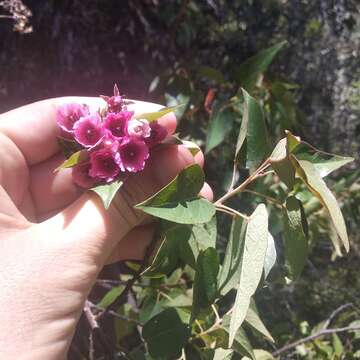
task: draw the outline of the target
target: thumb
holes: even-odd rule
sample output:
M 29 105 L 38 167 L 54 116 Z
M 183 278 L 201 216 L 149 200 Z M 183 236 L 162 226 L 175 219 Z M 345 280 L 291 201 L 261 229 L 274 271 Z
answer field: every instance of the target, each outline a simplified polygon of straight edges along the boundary
M 123 239 L 126 234 L 145 220 L 145 215 L 134 208 L 136 204 L 144 200 L 163 187 L 170 181 L 185 167 L 197 161 L 202 166 L 203 158 L 201 153 L 194 158 L 188 150 L 182 146 L 168 146 L 157 149 L 152 155 L 143 171 L 129 177 L 112 202 L 108 210 L 104 208 L 99 197 L 94 193 L 89 191 L 82 195 L 79 199 L 53 218 L 46 221 L 46 226 L 51 225 L 53 231 L 60 232 L 59 241 L 71 242 L 72 251 L 77 251 L 80 256 L 84 256 L 97 266 L 99 272 L 119 241 Z

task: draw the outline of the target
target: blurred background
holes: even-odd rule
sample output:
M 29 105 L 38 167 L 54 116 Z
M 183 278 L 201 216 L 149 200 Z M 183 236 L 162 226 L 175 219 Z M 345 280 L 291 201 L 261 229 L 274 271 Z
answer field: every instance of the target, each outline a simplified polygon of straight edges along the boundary
M 359 167 L 360 131 L 360 4 L 357 0 L 90 0 L 26 0 L 2 0 L 0 4 L 0 112 L 37 100 L 58 96 L 111 94 L 114 83 L 130 98 L 159 102 L 165 105 L 186 104 L 185 110 L 178 114 L 180 136 L 191 138 L 207 150 L 206 174 L 217 195 L 223 192 L 228 178 L 239 122 L 236 118 L 232 126 L 220 123 L 220 141 L 209 143 L 211 108 L 230 100 L 241 84 L 241 66 L 248 58 L 273 45 L 285 40 L 285 44 L 252 92 L 263 103 L 271 136 L 274 142 L 282 137 L 284 129 L 289 129 L 322 150 L 355 157 L 354 163 L 332 177 L 331 181 L 347 220 L 352 247 L 350 254 L 341 258 L 336 256 L 328 240 L 329 229 L 317 204 L 309 204 L 307 209 L 313 218 L 311 253 L 302 278 L 289 286 L 276 281 L 258 293 L 257 300 L 265 321 L 279 344 L 308 335 L 316 325 L 338 307 L 349 303 L 359 307 L 360 289 L 359 269 L 360 251 L 359 221 L 360 217 Z M 359 339 L 340 337 L 343 350 L 353 354 L 360 348 Z M 314 354 L 326 353 L 333 344 L 319 341 Z M 276 197 L 277 188 L 264 182 L 262 190 Z M 239 205 L 246 210 L 250 198 Z

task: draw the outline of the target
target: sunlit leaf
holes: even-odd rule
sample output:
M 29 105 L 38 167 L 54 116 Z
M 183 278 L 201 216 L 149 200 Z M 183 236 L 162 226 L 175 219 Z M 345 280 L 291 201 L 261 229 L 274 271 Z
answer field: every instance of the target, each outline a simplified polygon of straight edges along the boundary
M 113 181 L 115 182 L 109 184 L 99 185 L 91 189 L 89 190 L 91 190 L 98 194 L 102 201 L 105 208 L 106 209 L 108 209 L 113 199 L 123 184 L 123 181 L 117 180 L 119 181 Z
M 269 150 L 268 141 L 268 137 L 265 123 L 262 109 L 259 103 L 243 89 L 244 105 L 243 116 L 240 130 L 237 142 L 235 156 L 238 161 L 241 165 L 245 164 L 246 167 L 252 168 L 259 164 L 268 154 Z
M 58 171 L 61 169 L 66 168 L 70 168 L 75 166 L 80 163 L 85 161 L 88 157 L 88 155 L 87 151 L 83 150 L 81 150 L 74 153 L 68 158 L 60 165 L 54 170 L 54 172 Z
M 245 241 L 241 258 L 241 267 L 236 297 L 231 318 L 229 336 L 229 345 L 231 346 L 235 337 L 235 335 L 245 318 L 250 302 L 252 296 L 256 290 L 261 278 L 263 270 L 268 240 L 268 216 L 266 208 L 264 204 L 260 204 L 255 210 L 250 219 L 246 230 Z
M 244 88 L 249 92 L 251 92 L 256 84 L 260 75 L 266 71 L 268 67 L 271 63 L 276 55 L 286 43 L 286 40 L 273 46 L 263 50 L 259 52 L 255 55 L 246 60 L 245 62 L 240 65 L 235 75 L 235 80 Z
M 255 302 L 251 299 L 250 305 L 248 309 L 246 314 L 245 321 L 247 324 L 257 332 L 261 334 L 266 338 L 272 342 L 275 342 L 273 338 L 268 330 L 260 318 L 258 314 L 258 313 Z
M 276 263 L 277 255 L 274 238 L 273 237 L 269 231 L 268 238 L 268 244 L 265 257 L 264 264 L 264 279 L 266 280 L 270 272 Z
M 211 152 L 210 151 L 223 142 L 227 135 L 232 129 L 233 123 L 236 115 L 231 109 L 228 108 L 224 109 L 215 109 L 212 114 L 210 120 L 209 127 L 207 133 L 205 153 Z
M 108 307 L 120 296 L 124 289 L 124 286 L 121 285 L 121 286 L 114 287 L 105 294 L 105 295 L 97 305 L 98 307 L 102 308 L 106 308 Z
M 164 116 L 170 113 L 175 112 L 175 110 L 183 106 L 184 105 L 176 105 L 178 106 L 169 107 L 165 107 L 155 112 L 146 113 L 136 114 L 134 117 L 137 119 L 145 119 L 151 122 L 155 121 Z
M 136 208 L 141 210 L 148 214 L 174 222 L 186 224 L 193 224 L 209 222 L 215 213 L 215 209 L 214 205 L 205 199 L 197 197 L 204 183 L 204 174 L 200 166 L 195 164 L 188 167 L 181 171 L 178 176 L 162 189 L 158 192 L 140 204 L 136 205 Z
M 225 255 L 219 278 L 220 290 L 221 294 L 224 295 L 229 291 L 234 288 L 238 285 L 241 268 L 241 260 L 242 256 L 247 224 L 243 218 L 239 217 L 234 217 L 232 223 L 229 239 L 226 249 Z

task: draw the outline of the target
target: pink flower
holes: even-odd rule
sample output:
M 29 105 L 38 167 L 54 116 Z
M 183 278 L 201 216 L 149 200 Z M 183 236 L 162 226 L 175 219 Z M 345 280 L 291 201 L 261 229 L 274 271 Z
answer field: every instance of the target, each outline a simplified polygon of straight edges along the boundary
M 91 115 L 83 117 L 74 124 L 74 130 L 75 140 L 84 147 L 91 148 L 99 144 L 104 136 L 105 133 L 102 127 L 100 117 L 97 113 L 96 115 Z
M 68 104 L 64 104 L 59 107 L 57 111 L 56 117 L 56 121 L 59 127 L 67 133 L 72 133 L 74 124 L 82 117 L 89 115 L 89 111 L 88 106 L 75 103 L 70 103 Z
M 107 105 L 107 111 L 110 112 L 119 112 L 123 110 L 123 99 L 122 95 L 121 97 L 117 86 L 115 83 L 114 88 L 114 94 L 112 97 L 106 96 L 101 96 L 102 99 L 106 101 Z
M 140 171 L 144 169 L 146 159 L 149 157 L 149 150 L 147 146 L 144 141 L 133 139 L 127 138 L 119 147 L 119 151 L 120 155 L 121 163 L 120 165 L 123 171 L 136 172 Z
M 150 127 L 151 131 L 149 137 L 145 139 L 146 144 L 150 147 L 160 143 L 164 140 L 167 135 L 167 131 L 165 127 L 161 125 L 156 121 L 154 121 L 150 123 Z
M 103 125 L 104 129 L 108 130 L 115 138 L 122 138 L 126 136 L 127 136 L 127 126 L 129 121 L 133 115 L 133 112 L 126 111 L 122 111 L 118 113 L 109 113 L 105 118 L 103 122 Z
M 129 136 L 139 137 L 142 138 L 146 138 L 150 136 L 151 130 L 149 123 L 146 119 L 142 119 L 138 120 L 137 119 L 133 119 L 128 122 L 128 124 L 127 131 Z
M 79 186 L 83 188 L 88 189 L 94 186 L 99 180 L 89 175 L 90 165 L 91 167 L 90 163 L 84 163 L 76 166 L 72 169 L 72 173 L 73 181 Z
M 104 149 L 97 150 L 91 153 L 90 156 L 91 167 L 89 173 L 90 177 L 99 178 L 108 182 L 112 181 L 119 175 L 120 171 L 120 162 L 119 153 L 115 152 L 110 148 L 102 148 Z

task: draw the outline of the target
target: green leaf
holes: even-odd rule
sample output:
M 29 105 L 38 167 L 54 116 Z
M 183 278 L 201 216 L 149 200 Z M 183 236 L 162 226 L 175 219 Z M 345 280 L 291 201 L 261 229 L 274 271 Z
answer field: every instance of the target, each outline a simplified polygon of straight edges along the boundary
M 218 348 L 219 349 L 215 349 L 214 353 L 213 360 L 231 360 L 232 358 L 233 352 L 234 351 L 230 349 L 226 349 Z
M 177 312 L 174 308 L 169 308 L 150 319 L 144 326 L 142 331 L 142 335 L 147 344 L 148 350 L 151 356 L 155 358 L 162 358 L 171 359 L 180 357 L 182 349 L 185 345 L 189 337 L 190 333 L 189 329 L 181 320 Z
M 205 153 L 211 152 L 210 151 L 223 142 L 227 134 L 232 130 L 233 122 L 236 115 L 229 107 L 224 109 L 215 109 L 211 116 L 207 133 Z
M 287 151 L 287 138 L 282 138 L 278 143 L 270 156 L 270 162 L 272 167 L 282 182 L 284 182 L 291 191 L 293 187 L 295 180 L 295 169 L 288 156 Z
M 266 280 L 271 270 L 275 264 L 276 263 L 277 255 L 274 238 L 273 237 L 269 231 L 268 238 L 268 244 L 265 257 L 264 266 L 264 279 Z
M 283 235 L 285 251 L 285 264 L 288 277 L 293 280 L 297 278 L 301 273 L 306 263 L 308 255 L 308 240 L 303 225 L 303 216 L 301 210 L 301 203 L 294 195 L 287 198 L 283 216 L 284 226 L 284 230 Z
M 241 166 L 244 162 L 246 167 L 253 168 L 267 156 L 269 148 L 267 132 L 262 109 L 259 103 L 242 88 L 244 100 L 244 106 L 242 122 L 237 142 L 235 156 Z
M 169 107 L 165 107 L 155 112 L 146 113 L 138 114 L 134 116 L 137 119 L 145 119 L 150 122 L 151 122 L 155 121 L 164 116 L 172 112 L 174 112 L 179 108 L 183 106 L 184 105 L 176 105 L 178 106 Z
M 109 184 L 99 185 L 91 189 L 89 189 L 93 191 L 97 194 L 98 194 L 102 201 L 104 205 L 105 209 L 108 209 L 112 201 L 116 194 L 123 184 L 123 181 L 119 180 L 113 182 Z
M 164 94 L 164 95 L 167 107 L 176 107 L 174 112 L 176 117 L 177 122 L 179 123 L 187 109 L 190 102 L 190 97 L 187 95 L 181 93 L 176 96 L 176 97 L 171 95 L 167 93 Z M 181 106 L 179 108 L 179 105 L 183 105 Z
M 255 360 L 275 360 L 275 359 L 272 355 L 272 354 L 264 350 L 260 349 L 254 349 L 254 352 Z M 250 358 L 246 357 L 244 357 L 240 360 L 250 360 Z
M 162 189 L 158 192 L 143 202 L 137 205 L 136 208 L 141 210 L 146 213 L 157 217 L 178 223 L 187 224 L 193 224 L 209 222 L 215 213 L 215 208 L 213 204 L 202 198 L 197 197 L 204 183 L 204 174 L 200 166 L 196 164 L 188 167 L 181 171 L 178 176 Z
M 209 247 L 213 247 L 214 249 L 216 245 L 217 231 L 217 227 L 216 216 L 214 216 L 209 222 L 202 224 L 197 224 L 192 227 L 192 236 L 196 242 L 200 250 L 204 250 L 208 248 Z
M 219 261 L 217 251 L 213 248 L 210 247 L 204 251 L 200 251 L 197 261 L 195 277 L 193 289 L 193 297 L 192 320 L 194 320 L 201 309 L 207 307 L 211 305 L 215 299 L 217 295 L 217 277 L 219 270 Z
M 105 295 L 97 305 L 98 307 L 102 308 L 106 308 L 108 307 L 120 296 L 124 289 L 124 286 L 117 286 L 119 287 L 114 287 L 109 291 L 105 294 Z
M 57 141 L 62 152 L 66 159 L 67 159 L 73 154 L 76 152 L 81 150 L 81 146 L 75 141 L 74 140 L 66 139 L 62 137 L 58 137 L 57 140 Z
M 260 318 L 257 310 L 256 305 L 253 299 L 251 299 L 250 305 L 248 309 L 246 314 L 245 321 L 249 326 L 259 333 L 272 342 L 275 342 L 273 338 L 268 330 Z
M 81 150 L 74 153 L 68 158 L 60 165 L 53 171 L 56 172 L 64 168 L 70 168 L 75 166 L 80 163 L 85 161 L 88 157 L 88 154 L 86 150 Z
M 224 77 L 222 73 L 218 70 L 214 68 L 207 66 L 198 66 L 196 70 L 197 70 L 197 74 L 201 77 L 205 77 L 206 78 L 214 81 L 219 84 L 222 84 L 226 82 Z
M 246 356 L 254 360 L 255 360 L 255 357 L 252 346 L 244 330 L 245 329 L 239 328 L 235 335 L 235 337 L 231 347 L 233 349 L 238 353 L 244 356 Z M 231 322 L 230 316 L 226 314 L 223 318 L 223 320 L 222 324 L 224 329 L 226 333 L 225 344 L 230 342 L 229 341 L 229 329 Z
M 314 165 L 310 162 L 306 160 L 298 160 L 295 156 L 291 155 L 291 158 L 296 168 L 297 173 L 307 186 L 312 193 L 316 196 L 329 212 L 330 217 L 346 251 L 349 252 L 349 244 L 347 232 L 345 222 L 339 206 L 334 196 L 327 186 L 323 179 L 320 176 Z
M 237 332 L 246 316 L 247 311 L 249 306 L 251 297 L 255 292 L 262 276 L 268 240 L 268 216 L 266 208 L 264 204 L 260 204 L 255 210 L 250 219 L 246 231 L 245 240 L 243 248 L 240 273 L 237 292 L 232 315 L 230 324 L 229 339 L 229 346 L 231 346 L 234 340 L 236 332 Z
M 193 156 L 194 156 L 200 151 L 201 151 L 200 147 L 198 145 L 191 141 L 185 140 L 181 140 L 183 145 L 190 151 Z
M 343 166 L 355 160 L 351 157 L 345 157 L 329 153 L 324 152 L 317 149 L 311 145 L 295 137 L 288 131 L 287 136 L 288 140 L 293 142 L 291 153 L 298 160 L 303 160 L 312 163 L 317 172 L 319 176 L 324 177 Z
M 242 217 L 234 217 L 233 219 L 228 243 L 226 248 L 225 255 L 219 278 L 220 289 L 220 293 L 224 295 L 232 289 L 238 285 L 239 280 L 239 276 L 241 269 L 241 258 L 243 253 L 243 249 L 246 231 L 247 224 Z
M 195 262 L 195 259 L 191 260 L 190 255 L 185 253 L 186 257 L 183 256 L 184 252 L 183 247 L 188 243 L 191 233 L 191 227 L 184 225 L 174 224 L 166 223 L 168 224 L 163 224 L 161 234 L 160 244 L 149 266 L 142 274 L 151 277 L 157 277 L 160 275 L 165 275 L 172 271 L 177 266 L 180 259 L 183 258 L 189 263 Z
M 260 75 L 265 72 L 273 60 L 275 56 L 281 49 L 286 43 L 286 40 L 259 52 L 255 55 L 246 60 L 245 62 L 240 65 L 235 75 L 235 80 L 244 88 L 251 93 L 257 82 Z

